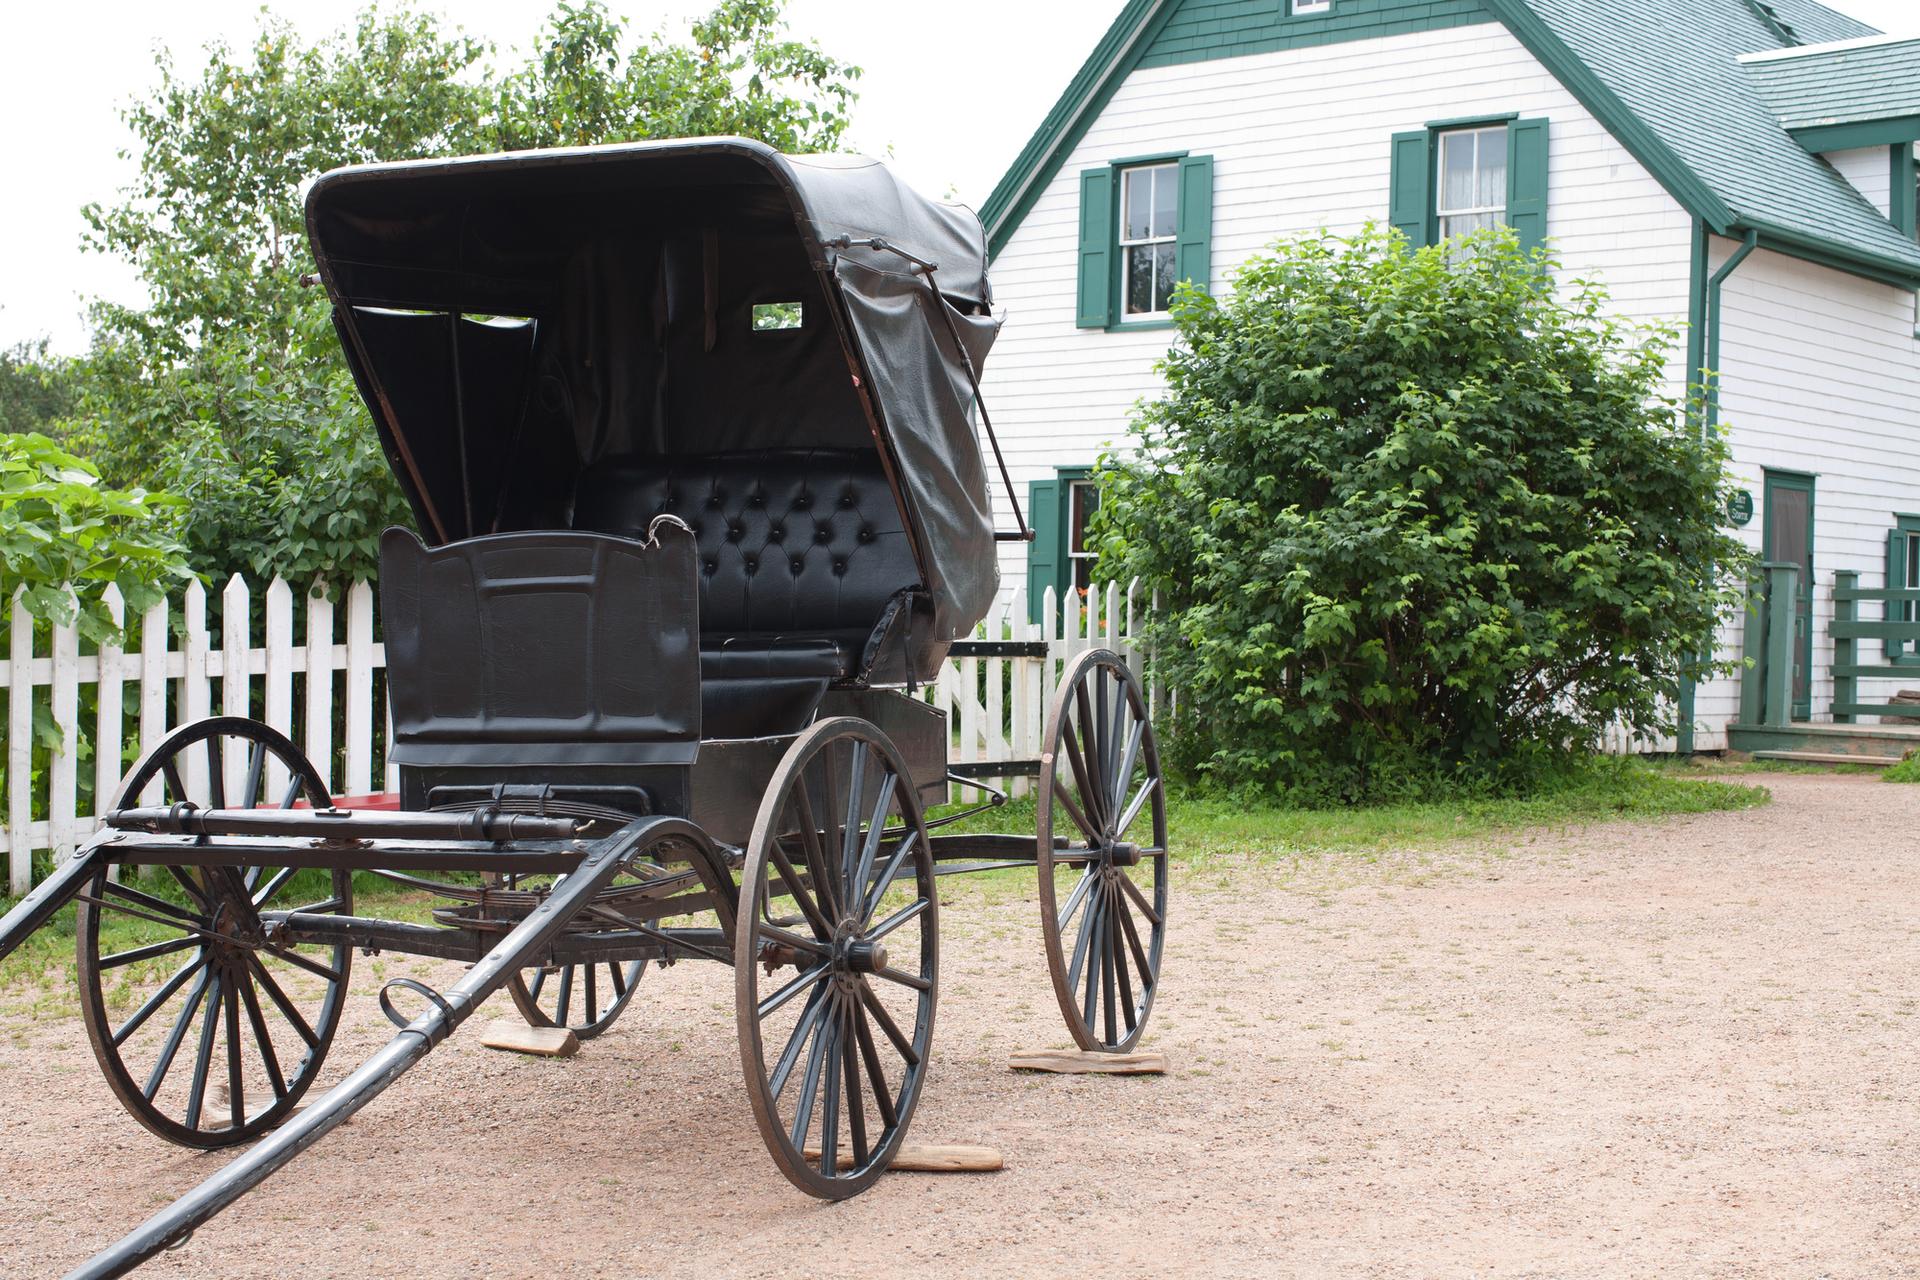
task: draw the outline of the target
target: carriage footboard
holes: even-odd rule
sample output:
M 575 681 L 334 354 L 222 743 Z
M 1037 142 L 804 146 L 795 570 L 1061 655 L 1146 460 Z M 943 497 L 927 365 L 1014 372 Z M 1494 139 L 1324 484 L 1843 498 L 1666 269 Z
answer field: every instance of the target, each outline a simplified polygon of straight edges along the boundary
M 522 922 L 505 935 L 459 982 L 440 994 L 406 979 L 400 985 L 426 996 L 429 1006 L 355 1071 L 276 1131 L 128 1235 L 72 1272 L 72 1278 L 122 1276 L 159 1252 L 184 1240 L 197 1228 L 358 1111 L 448 1037 L 488 997 L 550 945 L 634 855 L 667 842 L 704 846 L 707 838 L 692 824 L 672 816 L 640 819 L 592 845 L 578 864 Z

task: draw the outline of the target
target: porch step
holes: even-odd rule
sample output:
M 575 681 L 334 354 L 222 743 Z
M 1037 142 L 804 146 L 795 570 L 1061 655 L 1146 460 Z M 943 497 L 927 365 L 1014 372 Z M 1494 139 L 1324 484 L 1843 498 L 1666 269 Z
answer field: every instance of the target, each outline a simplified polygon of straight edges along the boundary
M 1875 755 L 1793 750 L 1759 750 L 1750 753 L 1753 759 L 1775 761 L 1831 765 L 1858 765 L 1876 768 L 1886 768 L 1899 763 L 1902 757 Z

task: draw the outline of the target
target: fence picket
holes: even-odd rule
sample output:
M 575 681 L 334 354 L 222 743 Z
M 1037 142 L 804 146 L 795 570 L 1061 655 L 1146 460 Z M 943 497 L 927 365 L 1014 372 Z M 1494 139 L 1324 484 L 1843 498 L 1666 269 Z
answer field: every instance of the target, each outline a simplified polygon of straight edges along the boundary
M 359 582 L 347 591 L 344 610 L 322 595 L 306 595 L 304 637 L 295 623 L 296 589 L 278 578 L 265 586 L 260 635 L 251 630 L 255 586 L 236 576 L 221 588 L 219 635 L 209 635 L 207 590 L 198 581 L 147 608 L 121 641 L 100 645 L 97 657 L 81 655 L 76 627 L 43 627 L 15 597 L 0 675 L 7 701 L 4 755 L 9 786 L 0 839 L 12 895 L 30 889 L 35 850 L 66 857 L 96 829 L 125 772 L 124 745 L 135 733 L 144 756 L 171 728 L 210 714 L 217 698 L 220 713 L 247 717 L 258 704 L 266 723 L 300 742 L 331 791 L 345 795 L 397 789 L 398 769 L 377 747 L 392 724 L 383 685 L 375 681 L 386 660 L 375 626 L 373 587 Z M 1132 588 L 1122 618 L 1117 584 L 1064 598 L 1050 587 L 1041 599 L 1040 622 L 1028 621 L 1027 602 L 1019 590 L 984 623 L 984 640 L 1041 642 L 1045 656 L 954 656 L 919 694 L 947 718 L 954 764 L 1034 760 L 1063 662 L 1094 643 L 1126 648 L 1134 621 Z M 35 696 L 58 724 L 61 745 L 43 779 L 33 778 Z M 91 813 L 78 804 L 79 745 L 83 736 L 94 745 Z M 222 767 L 229 798 L 237 801 L 248 761 L 240 755 Z M 203 752 L 184 761 L 188 787 L 205 786 L 209 764 Z M 86 683 L 96 683 L 96 713 L 81 727 L 77 709 Z M 288 780 L 283 766 L 269 763 L 268 794 L 278 797 Z M 124 600 L 111 589 L 102 598 L 115 620 L 126 619 Z M 1013 795 L 1031 794 L 1031 778 L 1008 779 Z M 158 804 L 162 793 L 158 782 L 139 800 Z M 344 710 L 344 731 L 336 742 L 335 710 Z M 976 799 L 970 790 L 955 788 L 955 801 Z M 182 640 L 174 643 L 176 609 Z M 257 705 L 252 682 L 263 680 Z
M 31 762 L 33 685 L 30 674 L 33 654 L 33 618 L 27 609 L 22 589 L 11 600 L 9 658 L 10 666 L 7 768 L 9 795 L 8 819 L 9 865 L 9 894 L 20 897 L 31 887 L 33 842 L 30 832 L 32 809 Z
M 276 576 L 265 594 L 263 701 L 265 723 L 291 738 L 293 733 L 292 677 L 294 669 L 292 591 L 284 581 Z M 284 795 L 290 773 L 275 755 L 269 754 L 265 776 L 265 795 L 275 800 Z
M 305 664 L 306 726 L 305 754 L 329 789 L 333 788 L 335 776 L 332 741 L 333 671 L 333 622 L 334 608 L 331 598 L 313 591 L 307 598 L 306 660 Z

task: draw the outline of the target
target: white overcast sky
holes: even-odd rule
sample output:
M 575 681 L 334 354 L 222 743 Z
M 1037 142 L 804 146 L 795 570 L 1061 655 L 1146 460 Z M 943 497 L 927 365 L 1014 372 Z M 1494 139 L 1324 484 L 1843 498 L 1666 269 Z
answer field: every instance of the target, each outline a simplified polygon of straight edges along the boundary
M 11 121 L 0 188 L 0 347 L 50 334 L 56 349 L 74 354 L 84 348 L 83 301 L 93 295 L 138 302 L 138 282 L 120 261 L 82 251 L 80 208 L 89 201 L 109 201 L 130 178 L 132 165 L 117 155 L 130 139 L 118 116 L 122 106 L 154 85 L 153 51 L 164 45 L 189 69 L 210 40 L 245 46 L 259 21 L 259 0 L 72 0 L 38 3 L 12 3 L 0 24 L 0 119 Z M 850 143 L 856 149 L 891 157 L 908 181 L 931 195 L 981 201 L 1082 61 L 1123 0 L 788 0 L 792 30 L 865 69 Z M 470 32 L 523 52 L 550 6 L 545 0 L 420 0 L 420 7 L 451 15 Z M 311 38 L 347 24 L 365 0 L 281 0 L 271 6 Z M 1827 0 L 1832 6 L 1891 33 L 1920 34 L 1920 5 L 1913 0 Z M 639 28 L 683 33 L 689 18 L 711 7 L 699 0 L 613 1 Z

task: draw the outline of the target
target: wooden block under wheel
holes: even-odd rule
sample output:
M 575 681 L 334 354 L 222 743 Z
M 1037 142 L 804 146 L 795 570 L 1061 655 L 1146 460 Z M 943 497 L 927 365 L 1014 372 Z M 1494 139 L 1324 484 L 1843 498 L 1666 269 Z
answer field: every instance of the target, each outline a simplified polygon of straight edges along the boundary
M 1075 1050 L 1048 1050 L 1020 1050 L 1010 1055 L 1008 1065 L 1010 1069 L 1070 1074 L 1122 1074 L 1126 1075 L 1163 1074 L 1167 1071 L 1166 1055 L 1154 1051 L 1126 1053 L 1100 1053 Z

